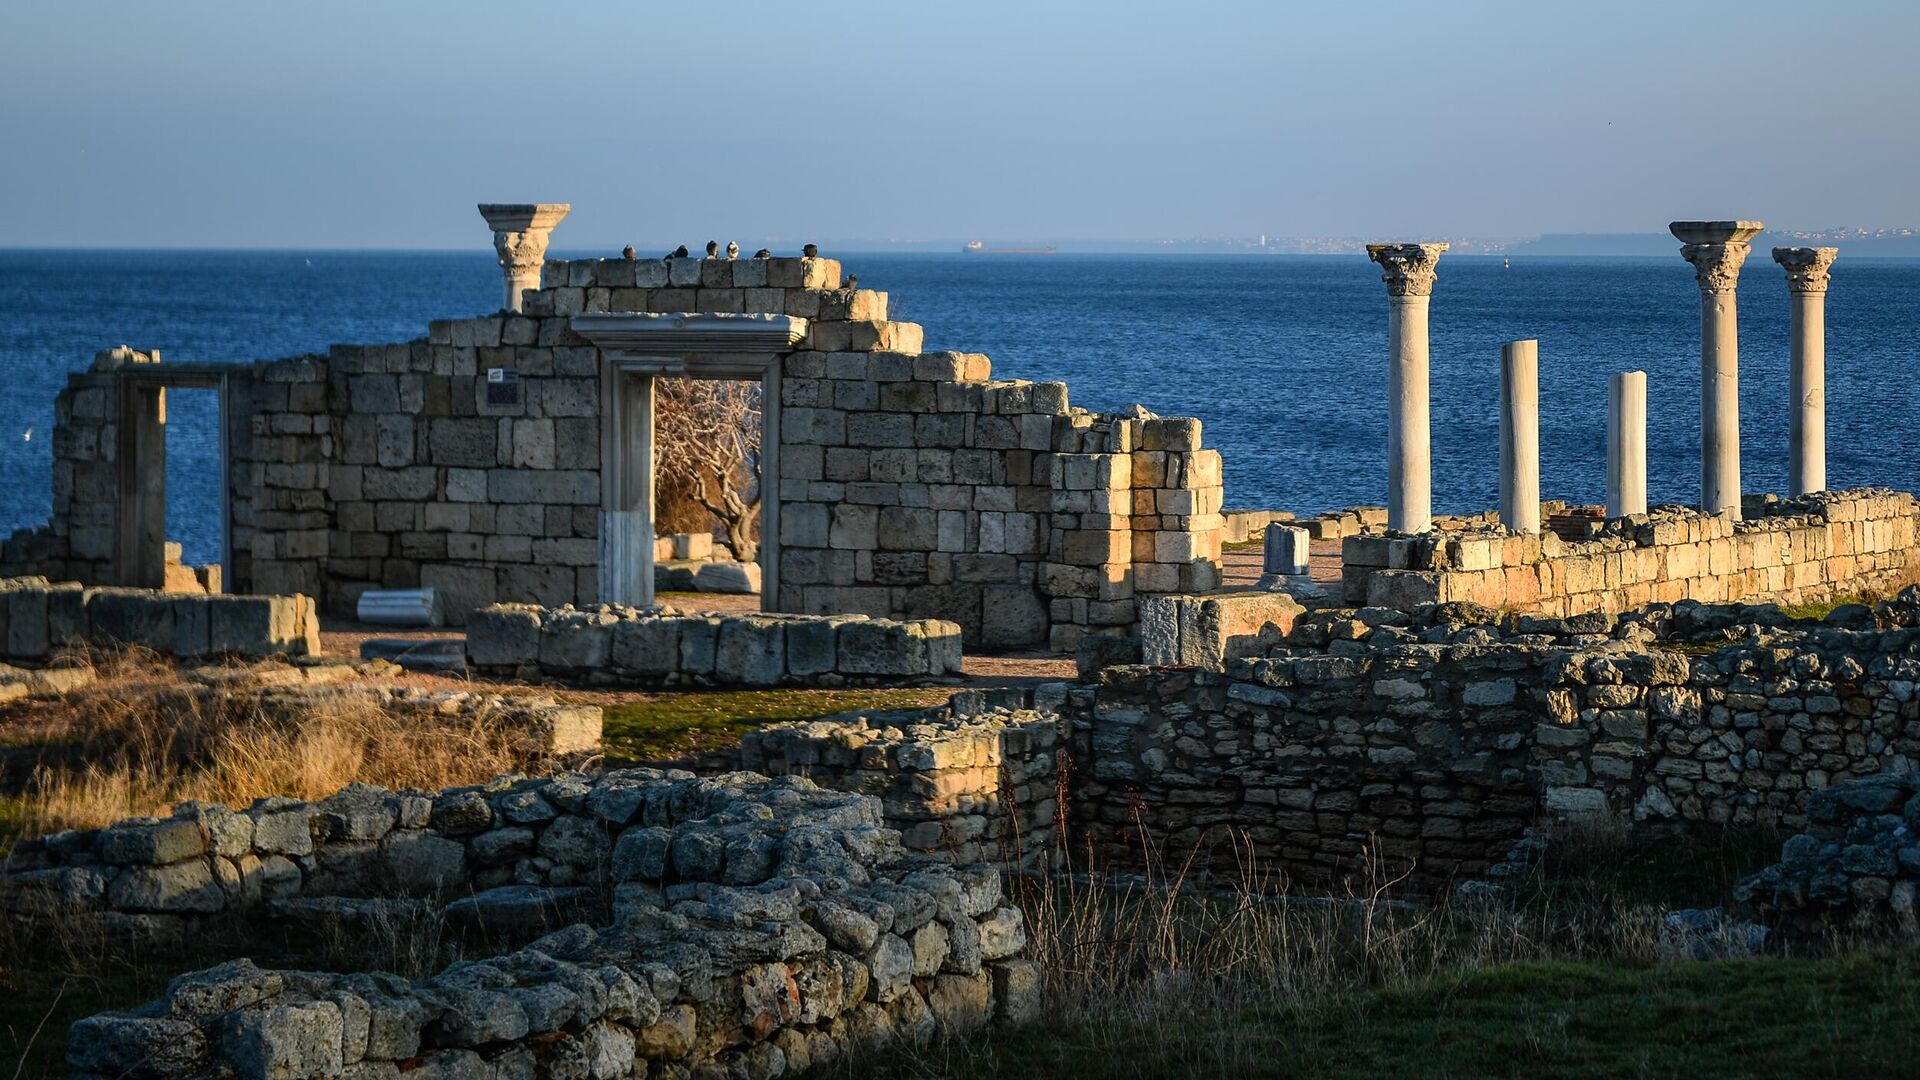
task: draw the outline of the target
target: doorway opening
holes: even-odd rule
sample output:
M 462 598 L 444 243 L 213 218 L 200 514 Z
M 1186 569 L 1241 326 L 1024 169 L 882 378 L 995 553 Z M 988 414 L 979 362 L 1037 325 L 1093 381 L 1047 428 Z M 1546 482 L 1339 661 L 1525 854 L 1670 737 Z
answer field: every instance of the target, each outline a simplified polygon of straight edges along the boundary
M 220 592 L 224 583 L 222 567 L 226 559 L 222 506 L 228 497 L 223 485 L 220 391 L 214 388 L 178 387 L 160 390 L 164 445 L 162 475 L 164 510 L 163 588 L 169 592 Z
M 760 564 L 762 501 L 766 494 L 764 466 L 764 387 L 761 380 L 664 376 L 654 379 L 654 575 L 656 598 L 662 603 L 705 610 L 764 610 L 764 579 Z

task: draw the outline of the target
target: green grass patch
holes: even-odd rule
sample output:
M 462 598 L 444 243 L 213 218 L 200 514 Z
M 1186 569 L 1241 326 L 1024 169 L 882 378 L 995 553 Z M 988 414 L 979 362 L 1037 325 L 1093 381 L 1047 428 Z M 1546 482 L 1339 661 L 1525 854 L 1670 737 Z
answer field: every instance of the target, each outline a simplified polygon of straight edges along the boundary
M 636 761 L 671 759 L 736 745 L 745 733 L 769 722 L 811 719 L 854 710 L 918 709 L 944 704 L 955 691 L 949 687 L 839 690 L 802 689 L 663 692 L 604 710 L 603 747 L 609 755 Z
M 1787 617 L 1796 621 L 1817 621 L 1825 619 L 1836 608 L 1850 604 L 1862 604 L 1870 607 L 1876 600 L 1864 594 L 1847 594 L 1829 599 L 1789 605 L 1781 605 L 1781 610 Z
M 1644 968 L 1589 963 L 1520 963 L 1435 978 L 1418 984 L 1311 998 L 1283 1006 L 1117 1019 L 1052 1031 L 1031 1030 L 973 1044 L 940 1048 L 876 1075 L 969 1078 L 1081 1077 L 1096 1080 L 1173 1077 L 1370 1078 L 1386 1076 L 1447 1078 L 1796 1077 L 1909 1076 L 1920 1047 L 1920 957 L 1906 953 L 1826 959 L 1725 961 Z

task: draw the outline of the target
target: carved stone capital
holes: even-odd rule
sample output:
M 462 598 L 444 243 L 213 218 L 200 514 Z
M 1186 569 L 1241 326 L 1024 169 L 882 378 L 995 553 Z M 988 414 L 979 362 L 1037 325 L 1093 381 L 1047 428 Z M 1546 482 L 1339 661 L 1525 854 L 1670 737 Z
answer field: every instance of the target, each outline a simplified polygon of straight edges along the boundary
M 542 265 L 552 229 L 570 212 L 570 204 L 479 204 L 478 209 L 493 231 L 494 243 L 501 267 L 517 275 L 538 271 Z
M 1839 253 L 1836 247 L 1812 248 L 1772 248 L 1772 258 L 1786 269 L 1788 289 L 1795 293 L 1825 293 L 1828 288 L 1830 267 Z
M 1736 288 L 1740 270 L 1751 250 L 1751 244 L 1741 241 L 1725 243 L 1691 244 L 1684 245 L 1681 250 L 1681 256 L 1694 266 L 1698 285 L 1703 293 L 1733 292 Z
M 1409 243 L 1405 244 L 1367 244 L 1368 257 L 1383 267 L 1383 281 L 1387 286 L 1389 296 L 1430 296 L 1437 276 L 1437 260 L 1450 246 L 1445 243 Z
M 1762 222 L 1751 220 L 1729 220 L 1725 221 L 1677 221 L 1670 223 L 1670 232 L 1683 243 L 1681 255 L 1695 267 L 1697 283 L 1704 294 L 1735 291 L 1739 272 L 1751 249 L 1749 240 L 1765 228 Z

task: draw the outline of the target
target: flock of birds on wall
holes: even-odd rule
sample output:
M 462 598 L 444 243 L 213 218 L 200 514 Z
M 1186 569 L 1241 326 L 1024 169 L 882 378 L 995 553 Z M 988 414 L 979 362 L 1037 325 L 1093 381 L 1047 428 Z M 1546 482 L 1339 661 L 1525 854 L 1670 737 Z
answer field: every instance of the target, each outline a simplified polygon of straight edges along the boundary
M 717 241 L 708 241 L 705 250 L 707 258 L 719 258 L 722 254 Z M 740 255 L 740 248 L 738 244 L 730 241 L 725 248 L 724 257 L 728 259 L 737 259 Z M 667 258 L 686 258 L 691 254 L 684 244 L 668 254 Z M 802 248 L 802 255 L 809 258 L 816 257 L 818 253 L 817 245 L 809 243 Z M 769 248 L 761 248 L 750 256 L 755 259 L 769 259 L 773 257 Z M 631 244 L 623 247 L 622 256 L 629 260 L 637 258 L 636 249 Z

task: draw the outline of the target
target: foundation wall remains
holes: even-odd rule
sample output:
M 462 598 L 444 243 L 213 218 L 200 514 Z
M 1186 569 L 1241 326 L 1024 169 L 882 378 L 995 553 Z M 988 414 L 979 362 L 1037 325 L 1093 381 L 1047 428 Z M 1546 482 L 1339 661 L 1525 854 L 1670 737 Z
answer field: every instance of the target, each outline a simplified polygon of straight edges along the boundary
M 610 1075 L 703 1068 L 770 1077 L 829 1064 L 861 1045 L 1031 1019 L 1039 1006 L 1039 969 L 1021 957 L 1025 928 L 992 866 L 961 866 L 907 855 L 871 797 L 827 792 L 803 781 L 736 774 L 711 779 L 627 769 L 591 778 L 566 775 L 425 794 L 354 787 L 317 805 L 271 801 L 242 814 L 187 806 L 170 819 L 57 837 L 15 853 L 0 884 L 17 912 L 104 905 L 129 913 L 185 910 L 205 917 L 286 888 L 445 895 L 511 879 L 608 892 L 615 920 L 608 930 L 574 924 L 513 953 L 461 962 L 422 982 L 386 975 L 264 971 L 243 960 L 175 978 L 164 1001 L 139 1012 L 100 1014 L 74 1024 L 68 1057 L 78 1076 L 284 1075 L 323 1078 L 397 1075 L 418 1068 L 432 1075 Z
M 526 678 L 544 675 L 590 682 L 683 686 L 849 686 L 919 681 L 960 674 L 962 657 L 960 626 L 939 620 L 900 621 L 853 616 L 754 615 L 639 611 L 611 606 L 553 610 L 514 604 L 484 607 L 469 618 L 466 639 L 468 664 L 480 672 Z
M 922 849 L 1036 858 L 1096 850 L 1110 866 L 1137 863 L 1148 847 L 1166 864 L 1235 875 L 1253 866 L 1321 887 L 1369 887 L 1405 875 L 1425 888 L 1506 871 L 1544 830 L 1601 823 L 1652 831 L 1696 823 L 1800 827 L 1812 793 L 1873 773 L 1911 771 L 1920 759 L 1920 606 L 1910 597 L 1827 624 L 1791 623 L 1774 608 L 1682 604 L 1617 619 L 1600 613 L 1563 620 L 1524 616 L 1501 623 L 1462 604 L 1409 613 L 1372 609 L 1310 613 L 1269 656 L 1231 660 L 1223 671 L 1135 666 L 1105 669 L 1095 686 L 1042 688 L 1014 708 L 860 717 L 770 727 L 748 737 L 743 758 L 755 769 L 808 776 L 827 786 L 882 795 L 889 819 Z
M 17 664 L 44 665 L 70 647 L 114 648 L 132 646 L 182 660 L 224 656 L 319 655 L 321 648 L 315 603 L 307 596 L 193 594 L 144 589 L 83 586 L 77 582 L 49 582 L 43 578 L 0 578 L 0 659 Z
M 1590 540 L 1569 543 L 1552 534 L 1520 535 L 1497 529 L 1413 536 L 1360 535 L 1343 541 L 1345 595 L 1348 603 L 1409 608 L 1422 604 L 1461 601 L 1561 617 L 1588 611 L 1618 612 L 1686 599 L 1710 603 L 1745 601 L 1804 602 L 1864 591 L 1890 593 L 1920 577 L 1915 542 L 1920 506 L 1911 494 L 1874 489 L 1815 494 L 1763 505 L 1761 514 L 1744 519 L 1671 508 L 1604 522 Z

